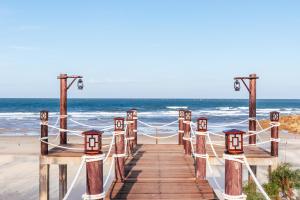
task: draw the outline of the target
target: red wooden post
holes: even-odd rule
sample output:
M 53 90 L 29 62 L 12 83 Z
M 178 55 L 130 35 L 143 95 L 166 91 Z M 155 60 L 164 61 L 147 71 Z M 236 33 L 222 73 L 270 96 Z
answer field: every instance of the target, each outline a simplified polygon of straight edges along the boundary
M 256 131 L 256 94 L 256 79 L 259 78 L 255 75 L 257 74 L 250 74 L 249 79 L 249 91 L 250 89 L 249 96 L 249 119 L 250 117 L 249 124 L 249 128 L 250 134 L 252 131 Z M 249 137 L 249 144 L 256 144 L 256 135 L 254 134 Z
M 191 115 L 192 115 L 191 111 L 187 111 L 189 110 L 185 111 L 184 119 L 183 124 L 184 122 L 184 135 L 183 139 L 185 140 L 185 154 L 190 155 L 191 155 L 191 149 L 192 141 L 188 139 L 192 138 L 191 137 L 191 132 L 190 134 L 191 129 L 190 125 L 191 121 Z
M 124 125 L 124 118 L 118 117 L 119 118 L 114 118 L 114 122 L 115 128 L 114 126 L 115 133 L 114 131 L 115 141 L 115 177 L 117 181 L 122 181 L 123 183 L 125 176 L 125 154 L 128 152 L 124 152 L 125 150 L 125 145 L 124 138 L 125 140 Z
M 178 143 L 179 145 L 183 145 L 184 141 L 183 139 L 184 129 L 183 125 L 184 117 L 185 110 L 181 110 L 183 109 L 179 110 L 178 123 Z
M 133 111 L 132 110 L 128 110 L 130 111 L 127 111 L 127 117 L 126 119 L 127 123 L 126 138 L 128 142 L 127 141 L 128 149 L 129 153 L 131 154 L 133 150 L 133 143 L 135 138 L 134 137 L 133 129 L 134 129 Z
M 47 145 L 48 139 L 48 111 L 42 111 L 40 112 L 41 128 L 41 155 L 47 155 L 48 153 L 48 143 Z
M 86 166 L 86 192 L 85 196 L 88 200 L 89 195 L 97 195 L 101 196 L 101 193 L 102 195 L 104 190 L 103 187 L 103 160 L 96 160 L 98 159 L 93 160 L 89 160 L 89 158 L 93 159 L 91 158 L 98 156 L 102 154 L 101 147 L 102 149 L 102 132 L 92 130 L 83 133 L 84 137 L 85 154 L 87 155 Z M 104 198 L 92 198 L 97 200 L 101 200 Z
M 67 74 L 59 74 L 61 75 L 57 78 L 60 79 L 60 128 L 63 129 L 67 129 L 67 78 L 68 78 Z M 67 191 L 67 165 L 59 165 L 59 200 L 63 199 Z M 65 131 L 60 131 L 60 144 L 67 144 L 67 132 Z
M 250 74 L 249 77 L 249 117 L 250 118 L 249 123 L 249 130 L 250 134 L 255 132 L 257 130 L 256 127 L 256 87 L 256 80 L 259 78 L 255 75 L 257 74 Z M 256 134 L 249 136 L 249 144 L 256 144 Z M 252 164 L 251 169 L 256 176 L 257 173 L 257 166 L 253 166 Z M 253 182 L 252 178 L 250 174 L 248 174 L 248 178 L 249 182 Z
M 138 118 L 137 113 L 137 109 L 131 109 L 133 112 L 133 123 L 134 121 L 133 126 L 134 140 L 134 146 L 138 145 L 137 144 L 137 122 Z
M 273 125 L 275 126 L 271 128 L 271 138 L 274 140 L 278 140 L 279 136 L 279 129 L 278 125 L 280 117 L 280 113 L 275 111 L 270 113 L 270 117 L 271 125 Z M 278 142 L 276 141 L 272 141 L 271 144 L 271 155 L 277 157 L 278 157 Z
M 226 157 L 236 156 L 244 153 L 243 150 L 243 135 L 244 133 L 245 132 L 233 129 L 228 131 L 224 131 L 226 137 L 225 138 L 226 151 L 225 152 L 225 184 L 225 194 L 231 196 L 238 196 L 242 195 L 242 163 L 234 160 L 226 159 Z M 236 159 L 239 157 L 235 157 Z M 226 198 L 229 199 L 231 198 Z
M 205 180 L 206 178 L 206 144 L 205 140 L 207 129 L 207 118 L 203 117 L 202 118 L 198 118 L 197 123 L 196 142 L 196 153 L 204 157 L 201 158 L 196 156 L 196 177 L 198 181 L 201 180 Z
M 68 78 L 67 74 L 59 74 L 61 75 L 57 78 L 60 79 L 60 128 L 63 129 L 67 129 L 67 78 Z M 60 131 L 60 144 L 66 144 L 67 142 L 67 132 L 63 131 Z

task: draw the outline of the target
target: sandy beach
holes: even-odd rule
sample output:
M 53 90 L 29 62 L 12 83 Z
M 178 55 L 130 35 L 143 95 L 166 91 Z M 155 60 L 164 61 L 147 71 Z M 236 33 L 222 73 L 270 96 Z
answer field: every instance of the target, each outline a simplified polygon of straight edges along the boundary
M 1 187 L 0 199 L 38 199 L 39 177 L 38 173 L 39 165 L 39 142 L 38 137 L 32 136 L 2 136 L 0 140 L 0 189 Z M 300 158 L 300 152 L 299 146 L 300 142 L 300 135 L 293 134 L 281 133 L 280 155 L 279 156 L 281 162 L 289 162 L 294 166 L 292 167 L 300 168 L 300 160 L 294 158 Z M 57 199 L 58 195 L 58 166 L 51 166 L 50 171 L 50 199 Z M 73 200 L 81 199 L 81 195 L 85 192 L 85 173 L 83 169 L 76 185 L 69 198 Z M 224 170 L 222 166 L 214 167 L 215 173 L 220 184 L 223 185 L 224 179 Z M 68 165 L 68 184 L 70 184 L 79 166 L 75 166 Z M 143 136 L 139 136 L 139 143 L 155 143 L 155 139 L 150 138 Z M 266 180 L 267 170 L 259 168 L 258 176 L 259 180 Z M 177 136 L 170 139 L 158 141 L 160 143 L 177 143 Z M 76 143 L 81 143 L 81 138 L 71 136 L 69 138 L 69 142 Z M 107 162 L 104 167 L 106 172 L 109 166 L 109 162 Z M 213 185 L 210 174 L 208 174 L 210 182 Z M 269 134 L 264 133 L 266 140 Z M 51 140 L 55 140 L 54 136 Z M 265 147 L 268 148 L 267 144 Z

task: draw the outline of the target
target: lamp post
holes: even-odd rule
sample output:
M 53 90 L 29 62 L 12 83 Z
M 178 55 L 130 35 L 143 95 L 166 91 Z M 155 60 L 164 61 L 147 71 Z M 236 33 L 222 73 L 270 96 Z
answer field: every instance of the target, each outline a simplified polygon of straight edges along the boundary
M 56 78 L 60 80 L 60 129 L 62 129 L 62 131 L 60 131 L 60 144 L 67 144 L 67 132 L 65 131 L 67 128 L 67 92 L 76 80 L 78 79 L 77 85 L 78 89 L 82 90 L 84 86 L 83 85 L 82 76 L 75 75 L 69 76 L 66 74 L 61 74 Z M 59 200 L 63 199 L 67 191 L 67 165 L 59 165 Z M 71 79 L 71 81 L 68 85 L 68 79 Z
M 235 82 L 234 83 L 234 87 L 235 91 L 239 91 L 240 89 L 240 81 L 242 81 L 242 82 L 248 91 L 249 93 L 249 132 L 250 134 L 255 132 L 256 130 L 256 80 L 260 78 L 255 74 L 250 74 L 249 77 L 236 77 L 234 78 Z M 254 134 L 249 137 L 249 144 L 256 144 L 256 135 Z M 256 175 L 257 167 L 255 166 L 251 166 L 251 168 L 254 174 Z M 250 175 L 249 176 L 249 181 L 253 180 L 252 179 Z M 248 84 L 244 81 L 249 80 L 249 82 Z

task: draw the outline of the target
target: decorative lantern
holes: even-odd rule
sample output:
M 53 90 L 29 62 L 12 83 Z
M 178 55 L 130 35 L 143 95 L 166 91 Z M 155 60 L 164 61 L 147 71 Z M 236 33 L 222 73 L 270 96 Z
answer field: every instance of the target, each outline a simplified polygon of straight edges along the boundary
M 185 114 L 185 110 L 179 110 L 179 117 L 180 119 L 184 119 Z
M 270 120 L 274 122 L 278 122 L 280 118 L 280 116 L 279 112 L 275 111 L 274 111 L 270 113 Z
M 198 118 L 197 122 L 198 121 L 197 125 L 198 123 L 198 131 L 206 132 L 207 130 L 207 118 L 203 117 L 199 117 L 201 118 Z
M 133 113 L 133 117 L 137 117 L 137 109 L 131 109 L 131 110 Z
M 191 115 L 191 111 L 185 111 L 184 116 L 184 120 L 187 121 L 191 121 L 191 117 L 192 117 Z
M 118 118 L 114 118 L 115 131 L 123 131 L 124 129 L 124 118 L 120 117 L 116 117 Z
M 77 84 L 78 89 L 81 90 L 84 88 L 83 80 L 80 78 L 79 77 Z
M 240 83 L 238 79 L 236 79 L 234 83 L 234 87 L 235 91 L 240 91 Z
M 230 129 L 232 130 L 224 131 L 225 135 L 225 141 L 226 149 L 225 153 L 232 154 L 240 154 L 244 153 L 243 150 L 243 135 L 245 132 L 235 129 Z
M 97 154 L 101 153 L 102 142 L 101 139 L 103 132 L 95 130 L 92 130 L 81 133 L 84 135 L 84 148 L 85 154 L 94 155 L 92 154 Z
M 40 114 L 40 120 L 43 122 L 48 121 L 48 111 L 41 111 Z
M 127 110 L 127 119 L 125 120 L 129 121 L 132 121 L 133 119 L 134 111 L 133 110 L 129 110 L 128 112 Z

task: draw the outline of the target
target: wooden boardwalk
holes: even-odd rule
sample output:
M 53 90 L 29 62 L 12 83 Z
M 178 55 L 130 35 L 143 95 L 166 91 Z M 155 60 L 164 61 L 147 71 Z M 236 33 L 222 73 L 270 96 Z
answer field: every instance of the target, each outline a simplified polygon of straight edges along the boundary
M 107 195 L 106 199 L 217 199 L 217 198 L 213 190 L 207 181 L 196 182 L 194 162 L 190 156 L 184 156 L 183 147 L 175 144 L 145 144 L 143 145 L 138 145 L 137 150 L 134 157 L 127 159 L 126 164 L 126 179 L 124 183 L 120 182 L 117 182 L 112 185 Z

